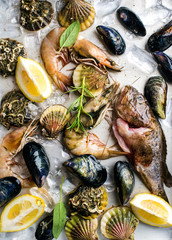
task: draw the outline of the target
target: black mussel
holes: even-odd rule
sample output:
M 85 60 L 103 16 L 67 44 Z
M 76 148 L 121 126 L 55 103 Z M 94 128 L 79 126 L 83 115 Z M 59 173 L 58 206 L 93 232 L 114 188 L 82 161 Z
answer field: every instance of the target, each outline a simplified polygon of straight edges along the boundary
M 92 155 L 87 154 L 78 156 L 72 158 L 62 164 L 68 169 L 68 170 L 75 174 L 78 178 L 82 180 L 84 184 L 90 186 L 94 187 L 98 187 L 100 186 L 106 181 L 107 177 L 107 172 L 105 167 L 100 164 L 100 162 Z
M 52 240 L 53 238 L 52 227 L 53 229 L 53 216 L 49 216 L 45 218 L 38 224 L 38 225 L 37 229 L 35 233 L 35 236 L 37 240 Z
M 127 162 L 117 161 L 114 168 L 114 177 L 117 190 L 121 204 L 124 205 L 128 202 L 132 192 L 135 184 L 135 180 L 133 172 L 130 166 Z
M 16 196 L 20 193 L 21 189 L 21 184 L 19 180 L 15 177 L 9 176 L 11 177 L 7 177 L 0 179 L 0 207 L 1 207 Z
M 43 147 L 38 143 L 33 141 L 26 144 L 23 149 L 23 156 L 29 171 L 34 181 L 38 187 L 42 187 L 49 172 L 50 165 L 48 157 Z
M 121 35 L 120 35 L 118 31 L 113 28 L 100 25 L 96 27 L 97 31 L 102 39 L 103 39 L 106 45 L 110 52 L 113 52 L 111 53 L 119 55 L 123 54 L 126 48 L 125 42 Z
M 150 36 L 147 43 L 148 48 L 151 52 L 160 51 L 160 52 L 165 50 L 171 46 L 172 44 L 172 19 L 170 22 L 161 28 L 161 29 Z
M 140 18 L 133 12 L 129 9 L 125 7 L 121 7 L 117 10 L 117 14 L 118 18 L 122 25 L 128 29 L 136 35 L 141 36 L 145 36 L 146 34 L 146 30 Z
M 155 59 L 158 64 L 158 67 L 159 71 L 165 80 L 169 82 L 170 83 L 172 83 L 172 58 L 171 58 L 166 54 L 162 52 L 154 52 L 153 54 Z
M 162 77 L 159 76 L 155 76 L 150 78 L 149 79 L 146 83 L 145 88 L 145 96 L 147 99 L 152 109 L 157 116 L 163 119 L 165 119 L 166 115 L 165 116 L 166 103 L 167 89 L 167 85 L 165 81 Z

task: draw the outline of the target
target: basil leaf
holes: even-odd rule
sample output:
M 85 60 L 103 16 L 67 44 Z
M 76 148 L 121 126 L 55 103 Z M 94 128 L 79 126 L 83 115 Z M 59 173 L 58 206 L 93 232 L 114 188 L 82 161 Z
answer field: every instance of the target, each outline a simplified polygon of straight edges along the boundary
M 60 38 L 60 48 L 67 47 L 73 44 L 77 38 L 77 37 L 79 33 L 80 28 L 80 24 L 79 21 L 76 21 L 74 22 L 70 25 L 68 27 L 63 33 Z

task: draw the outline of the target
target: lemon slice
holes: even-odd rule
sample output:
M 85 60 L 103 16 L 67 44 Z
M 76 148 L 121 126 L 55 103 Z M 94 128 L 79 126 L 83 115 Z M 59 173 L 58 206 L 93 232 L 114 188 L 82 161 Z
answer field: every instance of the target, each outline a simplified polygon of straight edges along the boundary
M 21 196 L 20 196 L 11 201 L 9 204 L 7 204 L 2 213 L 1 218 L 1 222 L 0 231 L 3 232 L 10 232 L 19 231 L 27 228 L 37 221 L 38 218 L 42 215 L 44 211 L 45 205 L 44 201 L 40 198 L 32 195 L 26 194 Z
M 18 59 L 18 61 L 15 74 L 16 77 L 16 81 L 20 89 L 26 97 L 32 101 L 37 102 L 41 102 L 45 99 L 49 97 L 52 91 L 52 88 L 51 83 L 47 74 L 40 64 L 31 59 L 24 58 L 20 56 Z
M 146 193 L 142 193 L 144 194 L 137 194 L 134 198 L 130 203 L 133 211 L 137 218 L 141 220 L 143 222 L 150 225 L 160 227 L 168 227 L 172 226 L 172 207 L 163 199 L 155 195 Z

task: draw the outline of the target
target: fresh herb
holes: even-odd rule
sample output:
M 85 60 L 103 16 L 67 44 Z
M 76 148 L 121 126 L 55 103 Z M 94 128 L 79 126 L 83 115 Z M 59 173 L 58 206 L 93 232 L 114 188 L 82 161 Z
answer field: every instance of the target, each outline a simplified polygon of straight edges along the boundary
M 55 209 L 54 207 L 53 218 L 53 234 L 54 238 L 56 238 L 57 239 L 62 231 L 66 222 L 66 209 L 63 202 L 61 201 L 62 195 L 62 189 L 64 178 L 64 176 L 62 179 L 60 193 L 60 202 L 56 204 Z

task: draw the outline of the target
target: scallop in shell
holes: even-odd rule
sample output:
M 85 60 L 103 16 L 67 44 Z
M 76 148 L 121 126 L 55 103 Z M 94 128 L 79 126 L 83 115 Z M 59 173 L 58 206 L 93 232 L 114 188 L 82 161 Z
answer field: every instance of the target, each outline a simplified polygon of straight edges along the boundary
M 56 138 L 59 132 L 62 131 L 62 130 L 68 122 L 70 118 L 70 113 L 67 113 L 67 108 L 61 105 L 57 105 L 59 104 L 48 107 L 44 112 L 43 112 L 40 118 L 40 122 L 43 127 L 42 134 L 47 137 L 52 138 Z
M 97 219 L 84 219 L 80 217 L 77 215 L 73 216 L 67 221 L 65 228 L 65 232 L 68 239 L 69 240 L 98 240 L 97 231 L 98 223 Z
M 135 230 L 139 222 L 139 221 L 131 211 L 130 208 L 126 207 L 113 207 L 109 209 L 103 214 L 100 225 L 102 234 L 107 238 L 109 239 L 122 240 L 127 240 L 134 239 L 133 233 Z
M 61 26 L 66 27 L 67 27 L 72 23 L 76 21 L 79 21 L 80 23 L 80 31 L 86 30 L 88 28 L 93 24 L 95 17 L 95 11 L 93 6 L 89 3 L 84 0 L 67 0 L 67 2 L 63 8 L 59 13 L 58 18 L 58 20 Z

